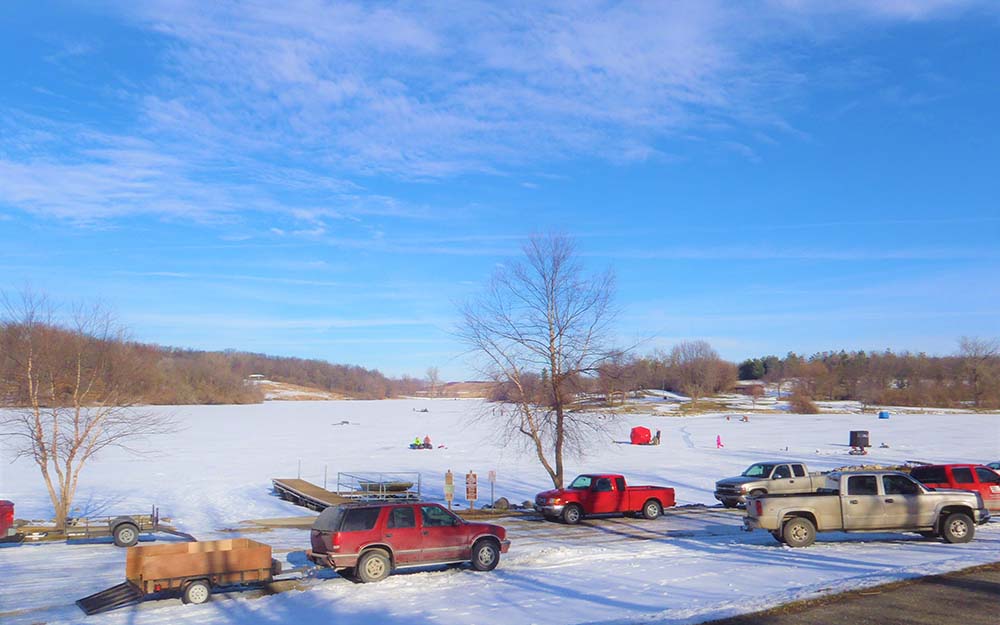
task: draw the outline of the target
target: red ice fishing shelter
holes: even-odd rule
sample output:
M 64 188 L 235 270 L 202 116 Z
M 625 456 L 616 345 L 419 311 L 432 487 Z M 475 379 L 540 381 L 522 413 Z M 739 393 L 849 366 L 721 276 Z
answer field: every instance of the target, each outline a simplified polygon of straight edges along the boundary
M 651 433 L 648 428 L 641 426 L 631 428 L 630 441 L 632 445 L 646 445 L 650 443 L 651 439 Z

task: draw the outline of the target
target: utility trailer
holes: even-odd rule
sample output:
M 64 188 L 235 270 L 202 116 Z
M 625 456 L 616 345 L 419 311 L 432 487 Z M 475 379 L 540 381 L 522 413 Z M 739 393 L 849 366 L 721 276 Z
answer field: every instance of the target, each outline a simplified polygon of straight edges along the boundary
M 179 595 L 184 603 L 200 604 L 208 601 L 214 589 L 229 587 L 259 586 L 272 581 L 282 573 L 281 563 L 272 558 L 272 546 L 244 538 L 130 547 L 126 559 L 126 581 L 117 585 L 76 601 L 77 605 L 88 615 L 95 614 L 135 604 L 147 598 L 165 598 Z
M 140 535 L 150 533 L 164 533 L 177 536 L 191 541 L 195 540 L 193 536 L 177 530 L 162 522 L 158 508 L 153 506 L 149 514 L 140 514 L 74 518 L 68 519 L 65 528 L 59 528 L 49 525 L 24 525 L 18 528 L 18 532 L 28 541 L 75 540 L 82 540 L 112 536 L 117 547 L 131 547 L 138 542 Z

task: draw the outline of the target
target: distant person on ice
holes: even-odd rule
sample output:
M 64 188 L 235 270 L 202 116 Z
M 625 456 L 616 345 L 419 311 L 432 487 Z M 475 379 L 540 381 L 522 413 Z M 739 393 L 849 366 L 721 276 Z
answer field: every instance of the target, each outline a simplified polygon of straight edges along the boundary
M 423 441 L 423 445 L 424 447 L 429 449 L 433 448 L 432 445 L 429 435 L 426 435 Z
M 717 435 L 717 438 L 716 443 L 717 449 L 725 447 L 721 439 L 721 435 Z

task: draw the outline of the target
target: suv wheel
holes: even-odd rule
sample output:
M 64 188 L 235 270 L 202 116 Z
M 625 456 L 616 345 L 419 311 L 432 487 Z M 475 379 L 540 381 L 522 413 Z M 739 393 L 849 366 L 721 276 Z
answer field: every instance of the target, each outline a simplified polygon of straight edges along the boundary
M 474 546 L 472 552 L 471 565 L 478 571 L 489 571 L 494 569 L 498 564 L 501 552 L 494 541 L 487 539 L 477 542 Z
M 364 553 L 358 561 L 356 569 L 356 575 L 361 582 L 367 583 L 380 581 L 386 578 L 391 572 L 391 562 L 388 554 L 380 549 L 374 549 Z

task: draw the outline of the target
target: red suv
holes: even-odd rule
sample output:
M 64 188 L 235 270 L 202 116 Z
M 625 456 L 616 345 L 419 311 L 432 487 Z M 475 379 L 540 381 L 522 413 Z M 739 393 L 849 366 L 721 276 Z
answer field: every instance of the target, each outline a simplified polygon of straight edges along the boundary
M 329 507 L 316 518 L 311 533 L 312 549 L 307 551 L 308 558 L 317 564 L 334 568 L 344 576 L 364 582 L 381 581 L 397 568 L 469 561 L 476 570 L 487 571 L 497 567 L 501 553 L 507 553 L 510 544 L 503 527 L 491 524 L 466 522 L 436 503 L 358 503 Z
M 980 494 L 986 507 L 992 511 L 1000 511 L 1000 473 L 986 466 L 967 464 L 947 464 L 943 465 L 925 465 L 916 467 L 911 470 L 911 476 L 929 487 L 937 489 L 955 489 L 972 491 Z

